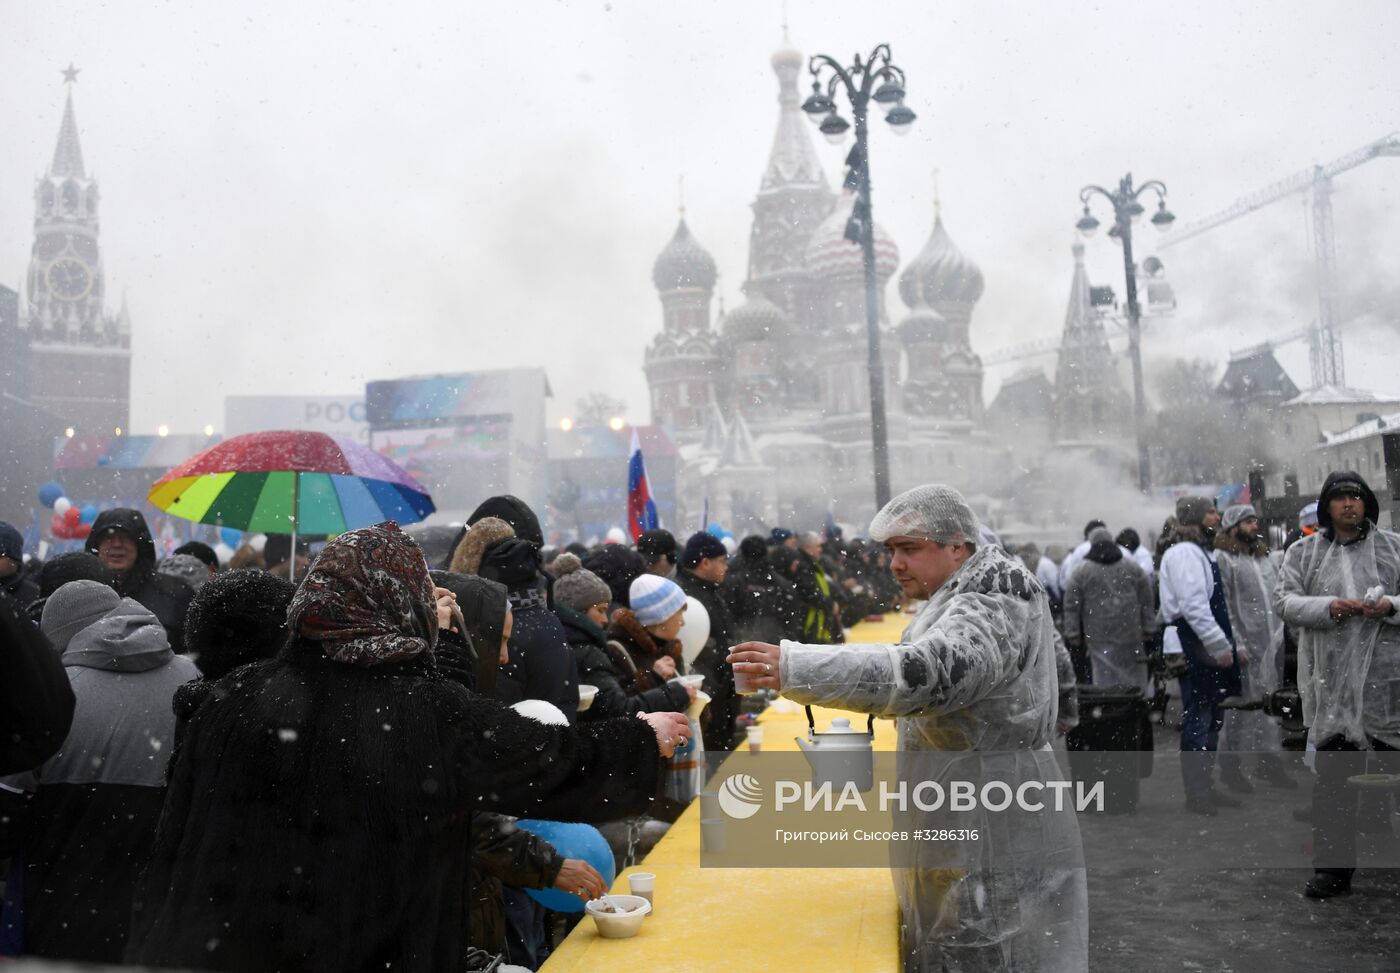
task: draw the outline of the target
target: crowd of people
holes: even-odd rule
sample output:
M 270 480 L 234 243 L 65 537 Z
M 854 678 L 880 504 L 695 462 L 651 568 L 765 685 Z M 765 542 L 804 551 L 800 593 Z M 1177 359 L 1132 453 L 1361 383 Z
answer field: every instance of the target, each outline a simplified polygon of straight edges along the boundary
M 1311 807 L 1298 815 L 1313 823 L 1316 872 L 1303 891 L 1311 898 L 1328 898 L 1349 891 L 1355 862 L 1356 792 L 1346 781 L 1366 771 L 1366 753 L 1400 748 L 1400 709 L 1393 705 L 1400 675 L 1395 648 L 1400 639 L 1395 593 L 1400 590 L 1400 537 L 1377 527 L 1379 500 L 1360 474 L 1342 471 L 1328 476 L 1316 502 L 1305 505 L 1278 549 L 1271 548 L 1258 511 L 1248 503 L 1218 509 L 1208 497 L 1181 497 L 1150 552 L 1130 528 L 1114 536 L 1100 520 L 1086 524 L 1083 542 L 1056 562 L 1029 544 L 1017 552 L 1046 588 L 1081 684 L 1141 690 L 1165 703 L 1166 686 L 1174 680 L 1181 708 L 1180 743 L 1185 811 L 1208 818 L 1238 807 L 1257 783 L 1289 791 L 1299 786 L 1280 756 L 1285 741 L 1275 714 L 1282 694 L 1300 696 L 1306 748 L 1318 778 Z
M 777 530 L 730 547 L 707 531 L 679 540 L 665 530 L 648 531 L 633 544 L 547 548 L 535 512 L 505 495 L 480 504 L 441 563 L 432 566 L 409 536 L 390 524 L 340 534 L 317 553 L 278 534 L 242 548 L 223 566 L 210 546 L 193 541 L 160 558 L 140 511 L 109 509 L 96 519 L 84 551 L 25 562 L 18 530 L 0 523 L 0 620 L 4 627 L 4 749 L 0 783 L 0 860 L 6 860 L 0 954 L 208 969 L 351 968 L 466 969 L 495 955 L 532 970 L 544 961 L 559 930 L 527 889 L 558 889 L 587 901 L 606 891 L 599 871 L 513 823 L 521 816 L 666 826 L 699 791 L 704 751 L 732 749 L 741 707 L 726 654 L 730 645 L 754 637 L 838 643 L 849 620 L 896 607 L 884 548 Z M 692 597 L 709 617 L 709 638 L 688 664 L 678 636 Z M 528 700 L 554 705 L 565 728 L 528 720 L 510 707 Z M 698 719 L 685 716 L 698 691 L 686 672 L 701 674 L 711 700 Z M 580 712 L 580 684 L 597 690 Z
M 868 542 L 779 529 L 741 539 L 650 530 L 630 545 L 547 547 L 536 513 L 514 496 L 490 497 L 473 512 L 438 565 L 392 522 L 347 532 L 312 552 L 276 536 L 231 567 L 194 541 L 160 560 L 141 513 L 125 508 L 101 513 L 83 551 L 24 564 L 17 530 L 0 523 L 0 859 L 6 859 L 0 954 L 197 969 L 470 969 L 496 955 L 533 970 L 550 954 L 558 920 L 525 890 L 555 889 L 588 901 L 605 891 L 602 875 L 514 823 L 521 817 L 665 827 L 704 786 L 704 752 L 733 749 L 742 717 L 735 672 L 794 700 L 900 719 L 900 754 L 949 750 L 1011 755 L 1010 775 L 1036 781 L 1055 774 L 1048 744 L 1076 723 L 1075 684 L 1151 693 L 1174 678 L 1182 708 L 1182 768 L 1186 812 L 1215 817 L 1257 784 L 1293 789 L 1277 724 L 1255 704 L 1293 683 L 1301 692 L 1310 748 L 1341 759 L 1318 763 L 1312 808 L 1317 869 L 1305 892 L 1320 899 L 1348 891 L 1354 865 L 1355 793 L 1347 785 L 1370 751 L 1400 748 L 1400 721 L 1388 690 L 1400 683 L 1400 538 L 1377 527 L 1378 501 L 1358 474 L 1332 474 L 1285 551 L 1270 551 L 1254 508 L 1183 497 L 1150 552 L 1134 531 L 1091 521 L 1080 544 L 1057 560 L 1030 544 L 1011 549 L 983 527 L 957 491 L 930 485 L 894 498 L 873 521 Z M 1075 969 L 1088 937 L 1083 873 L 1064 869 L 1080 839 L 1073 817 L 1041 819 L 1034 842 L 1004 841 L 1038 857 L 1008 861 L 988 841 L 957 867 L 988 881 L 948 883 L 947 862 L 896 870 L 908 967 L 938 969 L 943 950 L 974 932 L 988 953 L 1037 969 Z M 855 622 L 907 606 L 917 612 L 899 644 L 844 645 Z M 681 650 L 690 605 L 708 615 L 708 636 L 695 653 Z M 711 702 L 696 715 L 697 686 L 683 675 L 700 674 Z M 554 723 L 521 715 L 542 702 L 558 711 Z

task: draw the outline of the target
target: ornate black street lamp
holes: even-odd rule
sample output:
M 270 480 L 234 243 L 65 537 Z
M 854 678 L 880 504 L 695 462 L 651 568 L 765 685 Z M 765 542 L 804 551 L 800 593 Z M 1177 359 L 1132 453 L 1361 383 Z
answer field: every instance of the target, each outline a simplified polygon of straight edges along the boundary
M 909 130 L 916 116 L 903 102 L 905 73 L 891 62 L 889 46 L 881 44 L 864 61 L 858 53 L 848 68 L 823 53 L 809 59 L 809 70 L 813 78 L 812 93 L 801 106 L 829 141 L 839 145 L 852 125 L 839 115 L 835 94 L 843 89 L 849 101 L 855 129 L 855 144 L 846 159 L 848 170 L 843 187 L 857 193 L 844 238 L 861 245 L 863 252 L 873 459 L 877 510 L 889 501 L 891 493 L 886 408 L 879 326 L 879 307 L 874 246 L 874 229 L 868 149 L 867 113 L 871 100 L 882 109 L 892 130 L 900 135 Z
M 1140 311 L 1136 287 L 1136 271 L 1132 248 L 1132 227 L 1146 211 L 1138 197 L 1150 190 L 1156 193 L 1158 204 L 1157 212 L 1151 217 L 1151 222 L 1160 232 L 1168 229 L 1176 217 L 1165 206 L 1167 187 L 1161 181 L 1151 180 L 1134 189 L 1131 173 L 1122 178 L 1115 192 L 1090 184 L 1079 191 L 1084 213 L 1075 226 L 1087 238 L 1095 233 L 1101 223 L 1090 212 L 1089 201 L 1096 194 L 1108 200 L 1114 208 L 1114 221 L 1108 236 L 1118 239 L 1122 246 L 1124 262 L 1130 357 L 1133 375 L 1134 397 L 1134 426 L 1138 456 L 1140 489 L 1145 495 L 1151 488 L 1150 460 L 1145 437 L 1145 403 L 1140 341 Z

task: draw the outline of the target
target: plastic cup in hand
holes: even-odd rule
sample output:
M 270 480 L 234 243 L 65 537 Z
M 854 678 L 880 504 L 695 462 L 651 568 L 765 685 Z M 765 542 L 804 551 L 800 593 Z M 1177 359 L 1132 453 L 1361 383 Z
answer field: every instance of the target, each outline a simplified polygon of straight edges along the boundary
M 747 744 L 750 752 L 755 753 L 761 752 L 763 739 L 763 727 L 760 725 L 747 726 L 745 731 Z
M 735 669 L 733 672 L 735 684 L 735 692 L 742 695 L 747 695 L 759 692 L 759 687 L 752 681 L 758 678 L 758 674 L 746 672 Z
M 629 886 L 631 894 L 645 898 L 652 906 L 652 914 L 655 914 L 654 895 L 655 873 L 638 872 L 629 875 Z

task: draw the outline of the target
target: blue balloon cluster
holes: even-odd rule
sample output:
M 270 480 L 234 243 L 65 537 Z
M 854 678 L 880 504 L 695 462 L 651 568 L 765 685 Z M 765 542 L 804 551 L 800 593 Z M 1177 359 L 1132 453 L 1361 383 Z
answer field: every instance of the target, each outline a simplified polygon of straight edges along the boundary
M 86 524 L 92 524 L 97 517 L 99 511 L 95 505 L 91 504 L 86 504 L 81 508 L 80 515 L 80 522 Z
M 241 542 L 242 532 L 234 528 L 228 527 L 221 527 L 219 531 L 219 535 L 222 542 L 230 548 L 236 550 L 239 546 Z
M 39 487 L 37 494 L 40 504 L 47 508 L 52 509 L 56 501 L 65 495 L 64 486 L 54 481 L 49 481 Z
M 515 825 L 550 843 L 561 857 L 586 861 L 601 874 L 606 886 L 611 887 L 616 875 L 613 853 L 602 833 L 596 828 L 587 824 L 528 819 L 519 819 Z M 526 889 L 527 894 L 548 909 L 560 912 L 582 912 L 585 902 L 577 895 L 557 889 Z

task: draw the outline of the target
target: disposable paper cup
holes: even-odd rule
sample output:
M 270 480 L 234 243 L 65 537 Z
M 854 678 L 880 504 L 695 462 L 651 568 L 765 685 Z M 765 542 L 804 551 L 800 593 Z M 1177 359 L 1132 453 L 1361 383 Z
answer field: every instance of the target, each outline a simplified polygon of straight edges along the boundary
M 714 819 L 702 819 L 701 826 L 702 852 L 720 853 L 724 851 L 725 821 L 721 818 Z
M 752 694 L 758 692 L 760 688 L 752 682 L 757 677 L 757 673 L 750 673 L 734 669 L 735 688 L 736 693 L 744 695 Z
M 629 886 L 631 894 L 645 898 L 651 906 L 652 914 L 655 910 L 654 897 L 655 873 L 638 872 L 629 875 Z
M 763 728 L 760 724 L 746 727 L 746 740 L 751 753 L 761 752 L 763 739 Z

